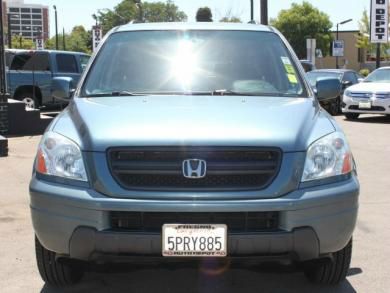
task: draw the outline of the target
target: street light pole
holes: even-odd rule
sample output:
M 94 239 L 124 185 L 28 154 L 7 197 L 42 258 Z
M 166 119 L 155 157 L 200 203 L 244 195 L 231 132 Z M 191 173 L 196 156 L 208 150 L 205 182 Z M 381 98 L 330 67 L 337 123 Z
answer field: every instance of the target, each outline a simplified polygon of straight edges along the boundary
M 336 38 L 337 42 L 339 39 L 339 23 L 337 23 Z M 340 57 L 336 56 L 336 69 L 339 69 L 339 58 Z
M 56 40 L 56 50 L 59 50 L 59 43 L 58 28 L 57 10 L 57 9 L 56 5 L 53 5 L 53 6 L 55 13 L 55 24 Z
M 66 41 L 65 34 L 65 30 L 63 27 L 63 50 L 66 51 Z
M 12 37 L 11 22 L 11 14 L 9 13 L 7 14 L 8 28 L 8 48 L 11 49 L 12 47 Z
M 339 23 L 337 23 L 336 28 L 336 39 L 338 42 L 339 38 L 339 25 L 342 25 L 348 23 L 352 21 L 352 19 L 348 19 L 348 20 L 343 21 Z M 336 56 L 336 69 L 339 69 L 339 58 L 340 57 Z

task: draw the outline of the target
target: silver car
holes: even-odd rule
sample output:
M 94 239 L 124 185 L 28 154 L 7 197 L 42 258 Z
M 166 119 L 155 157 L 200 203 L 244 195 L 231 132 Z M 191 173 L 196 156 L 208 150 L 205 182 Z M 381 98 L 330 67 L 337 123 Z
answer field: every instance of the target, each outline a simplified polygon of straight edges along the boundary
M 375 114 L 390 115 L 390 67 L 384 67 L 374 71 L 362 82 L 350 87 L 344 92 L 342 110 L 347 119 L 357 119 L 360 114 Z
M 309 280 L 323 284 L 336 284 L 345 279 L 351 261 L 352 239 L 358 212 L 359 185 L 351 149 L 343 132 L 336 122 L 319 104 L 319 100 L 338 96 L 340 82 L 336 79 L 319 80 L 316 85 L 317 97 L 306 80 L 303 69 L 289 44 L 274 28 L 250 24 L 217 24 L 162 23 L 158 24 L 131 24 L 116 28 L 110 32 L 89 65 L 77 88 L 71 89 L 72 81 L 68 78 L 54 78 L 54 95 L 58 98 L 68 98 L 74 93 L 69 105 L 49 126 L 39 145 L 30 186 L 32 220 L 36 237 L 36 252 L 39 271 L 46 283 L 58 286 L 70 285 L 81 279 L 84 267 L 79 265 L 80 261 L 102 263 L 147 260 L 194 262 L 206 258 L 266 260 L 300 263 Z

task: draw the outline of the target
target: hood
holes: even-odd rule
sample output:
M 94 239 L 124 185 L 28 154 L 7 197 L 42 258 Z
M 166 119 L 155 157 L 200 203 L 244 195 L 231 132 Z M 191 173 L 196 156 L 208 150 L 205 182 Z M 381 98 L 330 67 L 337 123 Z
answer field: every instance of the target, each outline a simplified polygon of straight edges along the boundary
M 318 103 L 310 98 L 216 96 L 215 96 L 138 96 L 132 97 L 76 98 L 72 101 L 68 108 L 59 115 L 54 125 L 53 130 L 75 141 L 85 151 L 105 152 L 110 147 L 143 146 L 231 146 L 278 147 L 285 152 L 305 151 L 311 142 L 335 130 L 327 114 L 319 108 Z
M 361 82 L 363 83 L 359 83 L 348 88 L 348 91 L 357 92 L 368 92 L 372 93 L 383 92 L 390 92 L 390 83 L 383 83 L 365 82 Z

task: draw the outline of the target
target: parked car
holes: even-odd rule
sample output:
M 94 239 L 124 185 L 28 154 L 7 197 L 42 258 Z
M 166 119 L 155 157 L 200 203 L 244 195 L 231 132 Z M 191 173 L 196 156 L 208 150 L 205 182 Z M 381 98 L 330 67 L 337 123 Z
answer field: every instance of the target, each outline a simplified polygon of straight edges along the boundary
M 317 69 L 316 68 L 316 67 L 311 61 L 307 60 L 300 60 L 300 62 L 305 71 L 305 72 L 309 72 Z
M 321 105 L 332 115 L 337 115 L 342 112 L 341 104 L 344 91 L 349 87 L 358 83 L 363 80 L 363 77 L 358 73 L 352 70 L 340 69 L 319 69 L 321 70 L 316 70 L 306 73 L 310 84 L 315 90 L 316 86 L 316 82 L 321 79 L 334 78 L 338 79 L 340 83 L 340 94 L 327 100 L 321 101 Z
M 257 25 L 198 23 L 162 23 L 158 24 L 127 24 L 111 31 L 84 74 L 68 106 L 49 126 L 39 145 L 30 186 L 32 220 L 36 236 L 36 253 L 39 272 L 45 282 L 59 287 L 80 281 L 84 268 L 73 261 L 108 262 L 166 258 L 191 262 L 204 258 L 232 258 L 247 257 L 259 260 L 287 260 L 302 264 L 305 274 L 311 281 L 323 284 L 335 284 L 344 280 L 351 262 L 352 235 L 357 219 L 359 186 L 351 150 L 343 132 L 334 119 L 321 108 L 318 101 L 339 94 L 339 81 L 335 79 L 318 80 L 316 97 L 307 82 L 298 60 L 289 44 L 271 27 Z M 56 78 L 55 96 L 59 98 L 69 98 L 72 87 L 69 78 Z
M 360 114 L 375 114 L 390 115 L 390 67 L 384 67 L 373 71 L 363 82 L 349 88 L 344 92 L 342 110 L 347 119 L 353 120 L 358 118 Z
M 71 77 L 73 81 L 76 85 L 89 60 L 90 56 L 82 53 L 44 50 L 40 51 L 28 50 L 6 50 L 7 76 L 8 89 L 12 97 L 17 100 L 25 102 L 27 108 L 38 108 L 42 106 L 57 104 L 64 104 L 65 102 L 53 98 L 52 91 L 52 80 L 56 77 Z

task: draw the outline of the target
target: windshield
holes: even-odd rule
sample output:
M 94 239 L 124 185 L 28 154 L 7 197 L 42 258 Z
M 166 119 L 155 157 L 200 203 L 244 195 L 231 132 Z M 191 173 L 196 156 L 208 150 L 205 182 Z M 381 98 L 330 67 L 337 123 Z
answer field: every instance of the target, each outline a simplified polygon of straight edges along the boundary
M 107 94 L 123 95 L 140 94 L 211 94 L 215 93 L 284 96 L 303 96 L 303 88 L 295 66 L 288 51 L 277 34 L 267 32 L 235 31 L 140 31 L 138 32 L 122 32 L 113 34 L 106 43 L 95 61 L 82 90 L 81 96 L 97 96 Z
M 366 82 L 373 82 L 382 83 L 386 83 L 390 82 L 390 69 L 381 69 L 373 72 L 363 81 Z
M 341 80 L 342 76 L 342 74 L 341 73 L 333 72 L 309 72 L 308 74 L 307 72 L 307 77 L 311 86 L 314 87 L 315 87 L 318 80 L 323 79 L 330 79 L 332 78 Z

